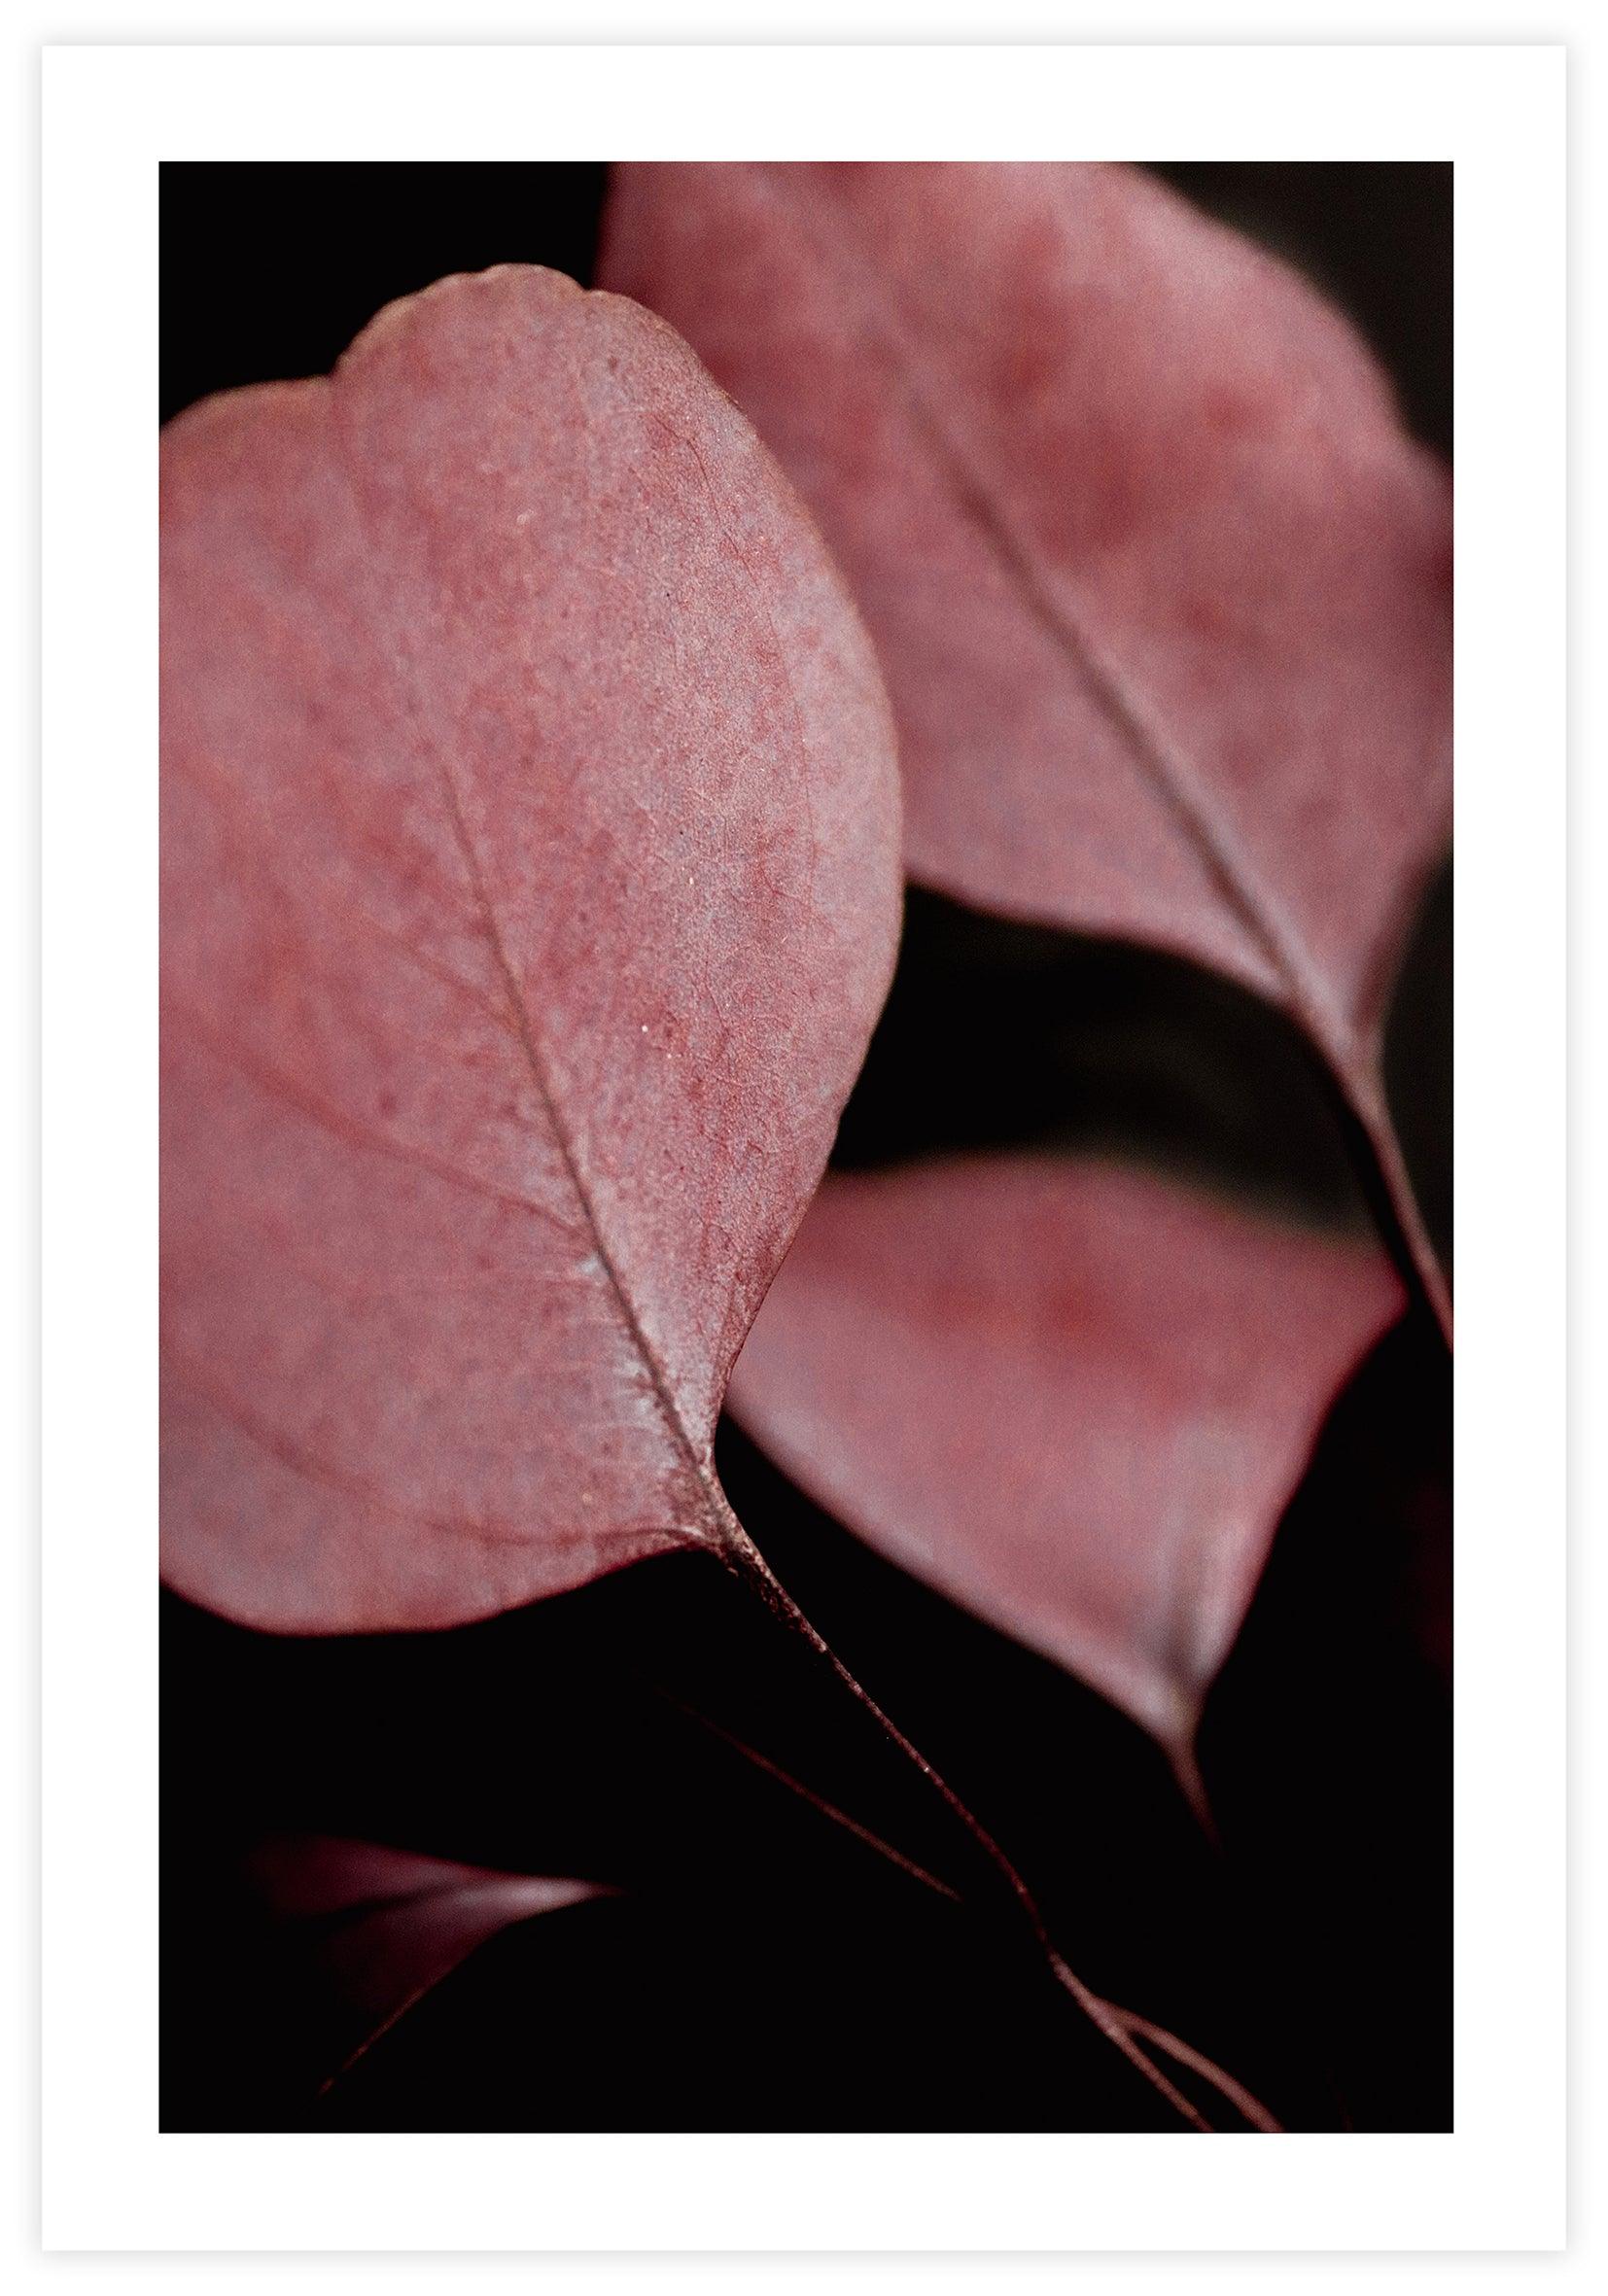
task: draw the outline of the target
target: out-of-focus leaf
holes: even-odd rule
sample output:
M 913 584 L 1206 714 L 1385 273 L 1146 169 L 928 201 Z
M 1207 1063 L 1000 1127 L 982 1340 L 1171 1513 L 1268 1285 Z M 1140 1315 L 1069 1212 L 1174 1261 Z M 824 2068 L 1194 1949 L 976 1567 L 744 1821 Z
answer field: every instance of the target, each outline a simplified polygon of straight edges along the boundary
M 1450 815 L 1450 489 L 1443 470 L 1405 436 L 1386 383 L 1346 323 L 1289 270 L 1136 169 L 1091 165 L 741 165 L 622 166 L 614 175 L 600 275 L 668 316 L 745 408 L 799 484 L 855 584 L 882 653 L 899 720 L 911 874 L 988 908 L 1170 945 L 1277 998 L 1292 994 L 1286 957 L 1346 1026 L 1373 1026 L 1419 887 L 1445 846 Z
M 732 1378 L 732 1409 L 798 1482 L 892 1559 L 1082 1676 L 1153 1731 L 1185 1772 L 1202 1702 L 1239 1629 L 1277 1523 L 1334 1395 L 1402 1306 L 1402 1286 L 1373 1245 L 1286 1226 L 1161 1177 L 1091 1160 L 969 1160 L 827 1179 L 761 1312 Z
M 887 710 L 869 645 L 811 523 L 744 420 L 661 321 L 546 271 L 511 268 L 446 282 L 380 314 L 329 378 L 205 400 L 165 433 L 162 476 L 163 1558 L 179 1589 L 250 1624 L 316 1630 L 439 1625 L 491 1614 L 677 1545 L 717 1545 L 733 1531 L 710 1460 L 725 1375 L 816 1182 L 888 981 L 898 914 L 897 802 Z
M 1405 434 L 1386 382 L 1347 323 L 1291 271 L 1136 169 L 1096 165 L 736 165 L 623 166 L 614 175 L 600 275 L 669 317 L 744 407 L 796 481 L 849 574 L 880 650 L 898 719 L 910 874 L 986 909 L 1163 945 L 1235 976 L 1298 1018 L 1343 1085 L 1376 1160 L 1388 1218 L 1447 1328 L 1450 1303 L 1392 1131 L 1380 1075 L 1380 1033 L 1404 938 L 1451 830 L 1451 500 L 1446 470 Z
M 271 1915 L 281 1922 L 307 1926 L 318 1966 L 335 1996 L 340 2034 L 324 2075 L 332 2079 L 486 1941 L 515 1923 L 612 1894 L 597 1883 L 577 1879 L 497 1872 L 372 1843 L 317 1836 L 284 1836 L 262 1844 L 249 1860 L 249 1877 Z

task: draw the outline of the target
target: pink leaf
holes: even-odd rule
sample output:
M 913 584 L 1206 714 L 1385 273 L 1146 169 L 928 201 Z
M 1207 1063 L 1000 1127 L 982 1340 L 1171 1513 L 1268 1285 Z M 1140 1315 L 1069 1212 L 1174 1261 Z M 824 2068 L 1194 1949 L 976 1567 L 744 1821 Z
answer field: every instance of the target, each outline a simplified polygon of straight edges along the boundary
M 320 1836 L 286 1836 L 264 1843 L 250 1859 L 251 1877 L 268 1908 L 283 1921 L 332 1924 L 320 1940 L 318 1958 L 341 1997 L 347 2030 L 332 2079 L 481 1945 L 515 1923 L 612 1894 L 600 1884 L 567 1878 L 497 1872 L 370 1843 Z
M 1235 975 L 1300 1020 L 1344 1086 L 1367 1136 L 1405 1253 L 1447 1328 L 1451 1308 L 1383 1103 L 1379 1034 L 1407 928 L 1451 830 L 1451 504 L 1447 474 L 1404 435 L 1386 384 L 1346 323 L 1289 270 L 1136 169 L 1099 165 L 723 165 L 616 169 L 601 275 L 669 317 L 743 406 L 799 486 L 850 577 L 879 647 L 898 721 L 911 875 L 988 909 L 1156 943 Z
M 253 1624 L 309 1630 L 447 1625 L 575 1585 L 651 1552 L 726 1535 L 709 1450 L 729 1367 L 815 1185 L 887 984 L 897 922 L 897 808 L 886 707 L 868 645 L 811 524 L 745 423 L 676 336 L 645 312 L 543 271 L 510 268 L 446 282 L 381 314 L 327 379 L 209 400 L 168 430 L 162 463 L 163 1560 L 179 1589 Z
M 891 1558 L 1080 1675 L 1140 1721 L 1185 1766 L 1202 1701 L 1239 1629 L 1277 1521 L 1335 1393 L 1401 1308 L 1401 1285 L 1374 1247 L 1288 1228 L 1170 1180 L 1089 1160 L 961 1160 L 877 1175 L 833 1176 L 822 1188 L 757 1321 L 732 1379 L 732 1408 L 798 1482 Z

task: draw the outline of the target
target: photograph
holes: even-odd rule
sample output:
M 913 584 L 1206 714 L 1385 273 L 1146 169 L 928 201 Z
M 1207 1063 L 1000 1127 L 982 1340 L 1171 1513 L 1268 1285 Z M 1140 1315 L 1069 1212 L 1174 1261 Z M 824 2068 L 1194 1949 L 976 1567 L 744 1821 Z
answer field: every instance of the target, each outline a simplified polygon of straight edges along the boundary
M 1132 159 L 456 161 L 164 159 L 160 167 L 160 2126 L 163 2133 L 902 2131 L 1420 2135 L 1452 2131 L 1452 163 L 1427 160 L 1173 161 Z

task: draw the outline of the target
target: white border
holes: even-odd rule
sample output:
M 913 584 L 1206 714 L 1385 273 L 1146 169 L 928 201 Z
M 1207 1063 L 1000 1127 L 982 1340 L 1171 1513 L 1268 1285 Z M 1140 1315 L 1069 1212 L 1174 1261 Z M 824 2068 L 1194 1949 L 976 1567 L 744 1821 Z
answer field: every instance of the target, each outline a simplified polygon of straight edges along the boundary
M 45 56 L 44 241 L 45 2239 L 51 2248 L 775 2250 L 1539 2248 L 1563 2241 L 1563 52 L 1556 48 L 202 48 L 54 49 Z M 156 2129 L 155 1409 L 156 1065 L 155 383 L 157 161 L 160 158 L 595 158 L 628 157 L 1452 157 L 1457 165 L 1457 2133 L 1447 2138 L 1305 2137 L 1276 2143 L 1116 2137 L 160 2138 Z

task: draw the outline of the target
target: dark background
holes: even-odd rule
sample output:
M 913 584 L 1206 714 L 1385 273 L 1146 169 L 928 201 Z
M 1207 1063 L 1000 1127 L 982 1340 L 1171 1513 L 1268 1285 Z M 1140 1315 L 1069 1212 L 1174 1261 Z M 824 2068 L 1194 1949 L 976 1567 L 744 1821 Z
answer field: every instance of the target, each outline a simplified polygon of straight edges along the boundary
M 947 1878 L 974 1878 L 970 1846 L 808 1655 L 713 1563 L 680 1555 L 484 1625 L 429 1636 L 303 1639 L 258 1636 L 162 1596 L 162 2123 L 165 2128 L 1138 2128 L 1175 2125 L 994 1915 L 936 1898 L 741 1757 L 717 1731 L 734 1731 Z M 1296 2127 L 1450 2127 L 1450 1381 L 1439 1339 L 1416 1313 L 1383 1342 L 1336 1409 L 1208 1711 L 1201 1753 L 1220 1840 L 1208 1843 L 1146 1737 L 1091 1691 L 878 1560 L 803 1499 L 729 1427 L 720 1467 L 738 1514 L 825 1636 L 1008 1848 L 1082 1976 L 1216 2054 Z M 1177 958 L 980 917 L 915 892 L 891 1002 L 839 1135 L 839 1162 L 873 1165 L 948 1147 L 1110 1146 L 1328 1223 L 1362 1219 L 1338 1113 L 1298 1034 L 1256 998 Z M 222 387 L 324 371 L 380 305 L 447 272 L 522 260 L 589 277 L 605 180 L 601 166 L 166 165 L 161 172 L 161 415 Z M 627 1895 L 522 1926 L 482 1950 L 317 2102 L 332 2018 L 310 1937 L 270 1931 L 238 1877 L 242 1851 L 287 1828 L 376 1838 L 469 1861 L 615 1881 Z M 1362 164 L 1163 167 L 1187 195 L 1298 261 L 1351 313 L 1387 365 L 1417 435 L 1451 455 L 1451 168 Z M 1450 877 L 1433 889 L 1398 994 L 1386 1066 L 1431 1224 L 1450 1254 Z

